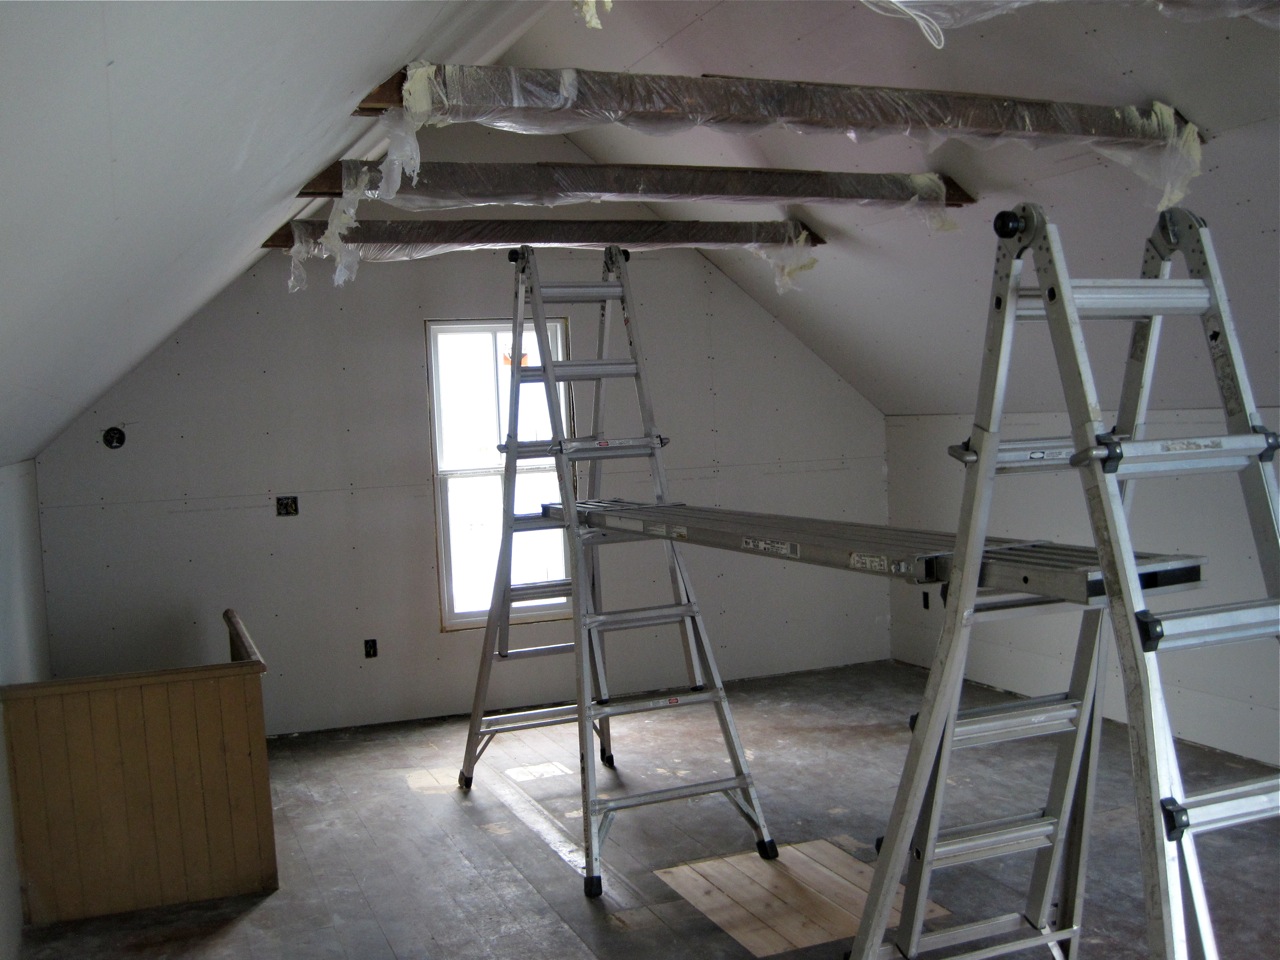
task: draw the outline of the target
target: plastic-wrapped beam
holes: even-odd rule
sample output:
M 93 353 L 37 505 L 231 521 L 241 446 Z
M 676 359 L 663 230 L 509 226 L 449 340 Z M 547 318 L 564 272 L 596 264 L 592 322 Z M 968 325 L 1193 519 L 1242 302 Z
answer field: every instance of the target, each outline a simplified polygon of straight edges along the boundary
M 811 246 L 824 242 L 797 220 L 754 222 L 667 221 L 615 220 L 611 221 L 537 220 L 364 221 L 351 226 L 343 233 L 341 253 L 337 253 L 323 242 L 330 222 L 322 220 L 295 220 L 286 231 L 279 231 L 263 246 L 288 247 L 293 261 L 289 287 L 293 292 L 307 286 L 303 262 L 310 257 L 334 257 L 338 259 L 337 286 L 354 276 L 356 263 L 417 260 L 450 252 L 515 248 L 523 245 L 586 249 L 600 249 L 614 245 L 637 251 L 687 247 L 703 249 L 749 249 L 774 265 L 776 283 L 781 293 L 794 285 L 794 276 L 812 266 Z
M 812 244 L 824 242 L 796 220 L 752 222 L 743 221 L 585 220 L 397 220 L 393 221 L 362 221 L 344 233 L 343 242 L 360 248 L 361 260 L 416 259 L 442 252 L 488 249 L 507 249 L 524 245 L 600 249 L 615 245 L 636 251 L 682 247 L 725 249 L 794 243 L 804 234 Z M 325 220 L 296 220 L 291 223 L 290 238 L 285 240 L 285 231 L 278 232 L 266 245 L 285 248 L 300 243 L 312 247 L 310 255 L 321 255 L 320 240 L 328 225 Z M 397 257 L 393 251 L 368 249 L 402 247 L 405 255 Z M 412 248 L 431 248 L 418 253 Z
M 417 184 L 398 184 L 398 193 L 388 199 L 382 190 L 383 175 L 377 161 L 343 160 L 339 177 L 331 167 L 302 189 L 300 196 L 349 195 L 363 179 L 365 199 L 381 199 L 400 208 L 421 211 L 492 205 L 528 205 L 551 206 L 587 202 L 612 201 L 658 202 L 671 201 L 735 202 L 773 204 L 808 203 L 846 203 L 899 205 L 913 203 L 958 206 L 974 203 L 973 198 L 949 178 L 931 174 L 853 173 L 771 169 L 650 165 L 602 165 L 559 163 L 467 163 L 427 162 L 417 168 Z
M 524 133 L 567 133 L 613 122 L 657 132 L 707 125 L 748 130 L 777 126 L 813 132 L 868 133 L 937 133 L 983 137 L 1042 138 L 1081 138 L 1114 144 L 1164 145 L 1179 134 L 1185 122 L 1175 119 L 1175 129 L 1168 129 L 1164 118 L 1148 108 L 1104 106 L 951 92 L 739 78 L 631 74 L 578 70 L 418 63 L 408 65 L 403 94 L 404 107 L 414 121 L 427 124 L 474 122 Z

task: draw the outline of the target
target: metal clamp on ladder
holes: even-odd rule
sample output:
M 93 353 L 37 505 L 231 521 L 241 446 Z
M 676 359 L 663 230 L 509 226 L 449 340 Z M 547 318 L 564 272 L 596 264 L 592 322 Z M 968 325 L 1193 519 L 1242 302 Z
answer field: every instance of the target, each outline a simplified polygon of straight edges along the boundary
M 510 255 L 517 268 L 512 330 L 512 344 L 523 344 L 527 323 L 537 339 L 538 363 L 527 366 L 512 363 L 507 441 L 498 448 L 504 453 L 504 517 L 493 594 L 459 784 L 470 790 L 479 758 L 497 734 L 574 721 L 578 727 L 585 855 L 584 890 L 588 897 L 602 894 L 601 848 L 614 815 L 623 809 L 710 794 L 724 794 L 753 830 L 759 855 L 772 860 L 778 851 L 768 831 L 682 555 L 674 542 L 663 545 L 672 596 L 668 602 L 640 608 L 613 609 L 606 605 L 599 549 L 627 539 L 604 537 L 581 521 L 578 510 L 579 464 L 583 465 L 588 500 L 600 498 L 607 463 L 620 459 L 647 460 L 656 503 L 668 502 L 667 481 L 660 453 L 668 440 L 657 432 L 643 376 L 643 352 L 630 295 L 625 252 L 611 246 L 605 253 L 602 281 L 589 283 L 542 282 L 532 248 L 524 247 Z M 614 767 L 611 719 L 648 711 L 700 706 L 714 709 L 732 776 L 604 798 L 598 791 L 596 753 L 605 767 Z M 619 696 L 610 694 L 605 671 L 605 633 L 673 625 L 680 628 L 688 684 L 677 691 Z M 574 655 L 577 700 L 564 705 L 503 712 L 487 710 L 488 687 L 493 664 L 552 654 Z M 542 583 L 512 583 L 513 540 L 525 530 L 564 529 L 567 538 L 569 578 Z M 572 640 L 536 648 L 510 645 L 512 606 L 522 600 L 568 596 L 572 605 Z M 548 304 L 599 304 L 595 358 L 553 360 L 546 310 Z M 552 458 L 555 463 L 562 503 L 536 516 L 515 514 L 516 463 L 523 458 Z M 606 381 L 631 380 L 642 435 L 610 438 L 604 431 Z M 521 385 L 540 382 L 552 437 L 536 441 L 520 439 Z M 625 330 L 626 356 L 612 357 L 610 343 L 615 305 Z M 574 383 L 593 385 L 589 410 L 575 407 Z
M 972 624 L 981 617 L 977 564 L 986 540 L 994 479 L 1000 474 L 1075 470 L 1082 480 L 1123 676 L 1138 804 L 1150 956 L 1171 960 L 1218 956 L 1194 842 L 1197 833 L 1280 814 L 1280 778 L 1271 777 L 1188 796 L 1183 785 L 1159 676 L 1157 654 L 1170 649 L 1273 638 L 1280 632 L 1280 544 L 1276 484 L 1269 464 L 1279 443 L 1257 412 L 1205 223 L 1184 210 L 1166 210 L 1149 240 L 1139 280 L 1082 280 L 1070 278 L 1056 230 L 1037 206 L 1026 204 L 996 217 L 997 248 L 978 406 L 971 438 L 949 452 L 967 466 L 948 611 L 860 929 L 850 954 L 853 960 L 916 956 L 923 950 L 966 949 L 948 956 L 992 957 L 1042 945 L 1061 957 L 1078 955 L 1082 918 L 1084 867 L 1100 719 L 1099 610 L 1084 613 L 1069 692 L 1057 697 L 974 711 L 957 710 Z M 1158 589 L 1139 577 L 1127 517 L 1133 479 L 1209 471 L 1238 472 L 1267 596 L 1259 600 L 1152 614 L 1143 595 Z M 1016 817 L 961 828 L 939 829 L 951 753 L 960 747 L 1034 735 L 1054 735 L 1060 742 L 1046 806 Z M 1164 318 L 1179 314 L 1198 317 L 1203 327 L 1226 418 L 1224 436 L 1151 440 L 1144 437 L 1158 343 Z M 1038 851 L 1023 912 L 925 932 L 921 913 L 933 869 L 1026 850 Z M 1047 321 L 1070 416 L 1072 437 L 1002 442 L 1000 432 L 1014 330 L 1017 320 Z M 1084 319 L 1132 321 L 1133 329 L 1115 426 L 1105 427 L 1081 328 Z M 895 887 L 905 866 L 909 879 L 896 938 L 883 942 Z M 1037 285 L 1020 285 L 1022 258 L 1031 250 Z M 1181 253 L 1189 279 L 1170 279 L 1172 258 Z

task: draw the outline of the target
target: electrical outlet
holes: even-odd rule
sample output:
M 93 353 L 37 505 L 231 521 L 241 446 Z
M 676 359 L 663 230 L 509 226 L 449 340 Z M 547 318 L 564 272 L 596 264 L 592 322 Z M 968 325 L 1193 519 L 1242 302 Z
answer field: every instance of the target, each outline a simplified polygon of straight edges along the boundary
M 276 499 L 276 510 L 277 516 L 297 516 L 299 512 L 298 500 L 298 496 L 278 496 Z
M 364 642 L 364 654 L 366 658 L 374 658 L 378 656 L 377 639 L 366 639 Z

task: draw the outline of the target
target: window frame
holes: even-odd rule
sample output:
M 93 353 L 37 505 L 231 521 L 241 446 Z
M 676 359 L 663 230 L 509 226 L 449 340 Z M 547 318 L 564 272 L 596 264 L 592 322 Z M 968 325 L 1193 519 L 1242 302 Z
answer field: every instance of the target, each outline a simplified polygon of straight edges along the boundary
M 447 332 L 467 329 L 490 334 L 493 339 L 493 382 L 497 437 L 495 443 L 504 441 L 502 434 L 508 414 L 503 398 L 510 395 L 501 382 L 503 371 L 499 358 L 499 345 L 503 334 L 510 335 L 512 321 L 508 318 L 449 318 L 426 320 L 427 379 L 431 429 L 430 447 L 436 518 L 436 540 L 441 629 L 445 632 L 483 627 L 489 615 L 488 602 L 483 609 L 461 611 L 454 609 L 453 531 L 450 519 L 449 480 L 493 476 L 502 484 L 505 457 L 500 453 L 492 466 L 442 467 L 443 408 L 446 399 L 441 393 L 437 337 Z M 529 602 L 512 608 L 510 620 L 513 624 L 569 619 L 572 615 L 570 597 L 558 600 Z M 568 357 L 570 339 L 568 317 L 548 318 L 548 331 L 561 360 Z M 523 461 L 517 464 L 517 475 L 556 474 L 555 462 L 549 458 L 545 460 Z M 560 384 L 562 407 L 566 418 L 572 423 L 571 393 L 567 384 Z M 569 561 L 567 536 L 561 536 L 565 577 L 568 577 Z M 541 381 L 529 381 L 522 385 L 526 389 L 542 389 Z M 514 541 L 517 548 L 521 541 L 540 534 L 520 534 Z M 498 536 L 501 536 L 501 505 L 499 501 Z M 530 322 L 525 329 L 526 338 L 534 333 Z M 545 409 L 545 403 L 538 397 L 539 408 Z M 522 405 L 531 401 L 522 395 Z M 492 587 L 491 575 L 486 586 Z M 572 434 L 567 424 L 565 434 Z

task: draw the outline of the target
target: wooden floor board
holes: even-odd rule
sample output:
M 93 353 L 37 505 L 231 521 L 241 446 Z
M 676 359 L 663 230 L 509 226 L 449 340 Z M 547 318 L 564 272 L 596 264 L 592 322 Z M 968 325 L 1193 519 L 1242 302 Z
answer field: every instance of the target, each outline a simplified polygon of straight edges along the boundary
M 873 869 L 825 839 L 780 847 L 778 859 L 768 861 L 751 852 L 704 860 L 656 871 L 657 875 L 758 958 L 851 937 L 856 933 L 865 904 Z M 930 901 L 926 912 L 929 917 L 946 915 L 947 910 Z M 891 925 L 898 922 L 897 908 L 891 916 Z M 900 903 L 903 891 L 901 885 L 897 894 Z

